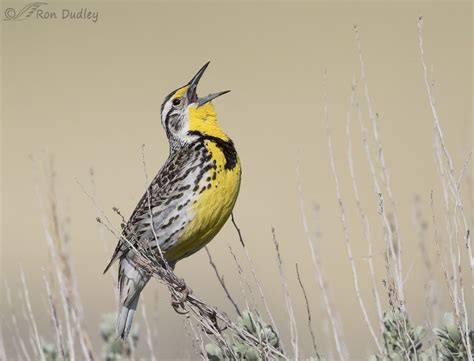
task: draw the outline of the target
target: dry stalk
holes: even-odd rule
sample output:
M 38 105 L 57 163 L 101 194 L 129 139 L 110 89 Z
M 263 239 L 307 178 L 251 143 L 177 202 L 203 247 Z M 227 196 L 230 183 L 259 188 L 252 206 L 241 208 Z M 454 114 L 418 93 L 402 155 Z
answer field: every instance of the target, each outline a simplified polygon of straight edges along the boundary
M 394 236 L 394 226 L 390 221 L 389 216 L 386 211 L 383 195 L 375 170 L 375 165 L 369 148 L 368 137 L 368 132 L 360 116 L 360 126 L 362 131 L 364 147 L 365 152 L 372 178 L 373 184 L 377 198 L 378 206 L 378 213 L 381 218 L 384 229 L 384 233 L 387 250 L 385 259 L 387 270 L 387 280 L 385 283 L 388 293 L 389 303 L 395 313 L 401 312 L 406 314 L 405 302 L 402 297 L 404 281 L 400 266 L 399 251 L 396 251 L 395 244 L 396 240 Z M 407 317 L 395 318 L 396 325 L 399 330 L 403 329 L 408 336 L 408 332 Z M 405 359 L 409 355 L 408 350 L 405 350 Z M 413 348 L 415 348 L 414 341 L 410 339 Z
M 298 264 L 296 264 L 296 271 L 298 282 L 302 291 L 305 301 L 306 311 L 307 315 L 308 327 L 311 337 L 312 344 L 315 355 L 316 356 L 317 360 L 321 360 L 321 356 L 319 354 L 313 327 L 312 321 L 312 317 L 308 298 L 307 294 L 300 275 Z
M 30 326 L 33 331 L 33 335 L 36 347 L 41 361 L 46 361 L 43 351 L 42 347 L 42 343 L 37 326 L 33 311 L 31 305 L 28 289 L 26 282 L 24 273 L 21 268 L 20 276 L 23 288 L 24 298 L 25 304 L 27 308 L 27 312 L 28 318 L 30 322 Z
M 333 307 L 329 298 L 329 292 L 327 288 L 327 283 L 324 276 L 319 255 L 319 251 L 318 247 L 320 234 L 318 230 L 316 233 L 314 242 L 313 237 L 309 229 L 307 218 L 305 210 L 305 205 L 301 180 L 300 167 L 299 161 L 297 161 L 296 170 L 297 185 L 300 209 L 302 218 L 304 231 L 306 236 L 315 270 L 317 284 L 321 291 L 321 296 L 330 324 L 338 356 L 340 360 L 347 360 L 347 353 L 342 336 L 342 330 L 339 329 Z M 316 226 L 318 226 L 318 219 L 317 208 L 316 211 L 315 218 Z
M 95 361 L 96 357 L 93 351 L 90 338 L 85 328 L 82 308 L 76 284 L 67 246 L 68 237 L 61 225 L 59 214 L 57 197 L 55 187 L 55 175 L 52 161 L 47 175 L 42 178 L 49 182 L 44 188 L 46 192 L 42 191 L 40 185 L 39 168 L 37 162 L 33 159 L 33 167 L 36 179 L 35 185 L 41 211 L 42 220 L 42 224 L 49 250 L 50 256 L 51 273 L 56 276 L 59 286 L 59 291 L 65 320 L 68 350 L 66 350 L 70 361 L 75 361 L 75 337 L 76 331 L 79 338 L 79 343 L 82 353 L 83 359 L 87 361 Z
M 388 245 L 389 251 L 386 258 L 389 278 L 393 277 L 393 282 L 389 279 L 387 283 L 391 285 L 389 292 L 391 296 L 390 304 L 398 312 L 406 313 L 406 308 L 404 296 L 404 283 L 402 267 L 402 242 L 396 207 L 391 187 L 391 179 L 386 165 L 383 148 L 380 140 L 377 122 L 379 116 L 373 111 L 372 102 L 369 93 L 364 61 L 362 54 L 360 37 L 358 27 L 354 27 L 362 79 L 364 86 L 364 91 L 372 127 L 373 138 L 377 149 L 378 158 L 382 172 L 382 177 L 391 207 L 393 213 L 391 219 L 387 216 L 384 204 L 383 195 L 375 173 L 375 169 L 366 140 L 367 136 L 367 130 L 362 126 L 363 130 L 365 147 L 376 192 L 380 200 L 379 214 L 381 215 L 384 226 L 385 236 Z M 407 317 L 402 317 L 402 325 L 397 317 L 396 321 L 397 327 L 404 330 L 405 335 L 409 335 L 407 321 Z M 415 360 L 417 359 L 416 348 L 413 340 L 409 336 L 409 340 L 414 353 Z M 405 358 L 409 358 L 409 351 L 405 350 Z
M 258 318 L 262 318 L 262 317 L 257 307 L 257 304 L 252 288 L 248 282 L 244 274 L 243 269 L 238 260 L 236 255 L 233 251 L 232 247 L 228 244 L 229 251 L 233 258 L 235 264 L 236 264 L 239 277 L 239 284 L 242 292 L 247 310 L 252 310 Z M 257 287 L 260 287 L 262 299 L 264 303 L 267 301 L 263 293 L 263 290 L 256 277 L 254 272 L 254 279 L 257 284 Z M 271 355 L 268 355 L 260 344 L 260 349 L 262 353 L 267 359 L 271 359 Z M 242 237 L 240 230 L 238 228 L 234 218 L 232 217 L 234 225 L 240 238 Z M 252 301 L 252 307 L 250 307 L 249 302 L 247 298 L 247 293 L 244 288 L 244 283 Z M 269 341 L 266 333 L 265 332 L 266 342 Z M 280 344 L 280 349 L 284 350 L 283 346 L 284 345 Z M 251 261 L 248 257 L 248 260 L 252 267 Z M 258 334 L 260 341 L 262 335 Z M 266 312 L 270 312 L 269 307 Z M 243 240 L 240 244 L 244 245 Z M 273 326 L 275 331 L 277 329 Z M 268 307 L 268 305 L 265 306 Z
M 14 332 L 12 339 L 14 344 L 17 349 L 17 355 L 21 354 L 24 359 L 28 361 L 31 361 L 31 357 L 20 333 L 14 307 L 13 306 L 11 295 L 11 290 L 5 278 L 4 282 L 5 290 L 8 306 L 9 306 L 12 323 L 12 325 Z M 16 341 L 18 340 L 19 346 Z M 21 353 L 19 352 L 21 348 Z
M 440 243 L 440 239 L 439 230 L 435 213 L 434 202 L 434 196 L 433 191 L 431 191 L 430 206 L 431 204 L 432 219 L 434 231 L 434 239 L 437 253 L 446 283 L 448 290 L 448 294 L 453 305 L 456 304 L 454 292 L 452 288 L 451 282 L 449 281 L 451 276 L 450 275 L 447 267 L 443 259 Z M 456 309 L 454 309 L 456 316 Z
M 210 252 L 207 246 L 205 247 L 204 247 L 206 252 L 208 256 L 209 262 L 214 271 L 215 274 L 229 301 L 230 301 L 234 308 L 237 314 L 241 317 L 242 315 L 237 304 L 231 295 L 226 285 L 225 284 L 223 276 L 221 275 L 220 274 L 213 260 Z
M 361 123 L 361 112 L 359 104 L 352 96 L 351 99 L 351 111 L 348 112 L 346 126 L 346 131 L 348 146 L 347 156 L 348 160 L 350 174 L 352 182 L 352 188 L 357 208 L 362 225 L 364 237 L 367 241 L 368 249 L 368 258 L 369 272 L 371 277 L 372 291 L 376 307 L 379 324 L 380 333 L 382 334 L 384 329 L 383 319 L 383 315 L 379 292 L 378 290 L 374 265 L 373 242 L 371 234 L 370 223 L 367 215 L 362 206 L 359 193 L 359 189 L 357 183 L 357 179 L 355 173 L 352 151 L 351 125 L 352 121 L 352 111 L 354 106 L 356 107 L 359 121 Z M 353 92 L 355 92 L 355 81 L 353 84 Z
M 279 271 L 280 277 L 281 286 L 283 290 L 285 298 L 286 308 L 288 312 L 289 323 L 290 329 L 291 342 L 293 349 L 294 353 L 294 357 L 297 361 L 299 359 L 298 336 L 296 321 L 292 302 L 284 269 L 278 242 L 274 228 L 272 228 L 272 237 L 276 252 L 277 258 L 277 263 Z
M 433 265 L 433 263 L 428 253 L 428 248 L 426 242 L 426 232 L 428 228 L 428 223 L 423 217 L 421 206 L 421 201 L 419 196 L 415 196 L 414 203 L 413 222 L 417 233 L 420 252 L 427 275 L 425 278 L 425 295 L 426 313 L 427 325 L 429 329 L 433 329 L 433 326 L 438 324 L 438 315 L 442 315 L 439 309 L 439 302 L 437 294 L 437 290 Z
M 193 324 L 193 323 L 189 317 L 185 317 L 185 323 L 187 326 L 188 334 L 191 336 L 192 340 L 192 346 L 195 353 L 200 355 L 201 359 L 203 360 L 207 360 L 205 347 L 204 342 L 204 340 L 201 334 L 196 329 Z M 197 342 L 199 345 L 199 350 L 196 344 Z
M 472 249 L 472 240 L 470 237 L 470 231 L 467 219 L 464 212 L 462 199 L 456 176 L 453 162 L 445 142 L 433 92 L 429 80 L 423 43 L 423 18 L 421 15 L 418 20 L 418 35 L 420 55 L 424 78 L 424 82 L 433 118 L 433 126 L 435 130 L 435 136 L 436 158 L 438 165 L 441 169 L 443 163 L 439 153 L 443 153 L 447 167 L 447 171 L 445 172 L 446 182 L 449 188 L 451 196 L 453 209 L 452 212 L 452 222 L 454 237 L 457 252 L 456 259 L 453 253 L 453 246 L 450 247 L 451 255 L 451 262 L 453 266 L 454 286 L 454 300 L 462 309 L 463 316 L 457 310 L 458 325 L 462 335 L 462 340 L 469 361 L 473 361 L 471 350 L 469 331 L 469 322 L 464 290 L 461 262 L 461 254 L 459 249 L 458 236 L 458 222 L 459 218 L 464 229 L 461 233 L 468 252 L 469 262 L 471 270 L 471 276 L 474 272 L 474 255 Z M 465 168 L 461 169 L 459 178 L 461 179 Z M 457 293 L 458 281 L 460 290 Z M 459 307 L 455 306 L 455 309 Z
M 248 264 L 250 268 L 253 279 L 256 286 L 259 291 L 261 301 L 262 301 L 268 317 L 269 317 L 271 325 L 277 334 L 280 334 L 277 326 L 269 306 L 261 284 L 256 275 L 255 267 L 249 253 L 247 248 L 243 239 L 242 233 L 236 222 L 235 217 L 233 213 L 231 213 L 231 221 L 238 235 L 239 241 L 243 248 Z M 255 299 L 252 288 L 247 281 L 244 275 L 243 270 L 239 263 L 237 258 L 231 247 L 229 246 L 230 253 L 231 253 L 238 268 L 241 279 L 241 289 L 242 287 L 242 279 L 246 285 L 252 300 L 253 305 L 252 310 L 259 318 L 261 315 L 257 308 Z M 267 358 L 271 357 L 264 349 L 260 344 L 260 349 L 263 355 Z M 281 349 L 283 354 L 286 354 L 283 342 L 279 345 Z M 247 298 L 245 300 L 247 309 L 251 309 L 249 306 Z M 268 343 L 268 338 L 264 341 Z M 261 334 L 258 334 L 260 339 Z M 264 337 L 267 337 L 266 333 Z
M 256 274 L 255 267 L 244 241 L 242 234 L 235 220 L 233 213 L 232 212 L 231 217 L 232 223 L 238 234 L 239 240 L 243 247 L 244 251 L 255 285 L 256 285 L 260 295 L 260 297 L 264 305 L 267 315 L 269 318 L 272 326 L 278 335 L 280 333 L 274 319 L 266 298 L 264 293 L 263 288 Z M 284 354 L 284 348 L 283 343 L 281 346 Z
M 398 306 L 403 310 L 405 310 L 404 298 L 404 290 L 402 266 L 402 258 L 401 254 L 402 250 L 401 242 L 400 229 L 398 222 L 398 218 L 391 186 L 391 178 L 386 165 L 383 148 L 380 140 L 377 122 L 378 120 L 378 116 L 373 110 L 371 97 L 369 96 L 368 81 L 366 75 L 365 64 L 362 53 L 360 37 L 358 26 L 354 26 L 355 35 L 359 60 L 361 71 L 361 76 L 364 87 L 364 92 L 367 105 L 372 126 L 372 131 L 377 150 L 378 158 L 380 162 L 385 189 L 389 198 L 393 212 L 395 230 L 398 242 L 395 254 L 395 241 L 391 227 L 389 227 L 386 215 L 384 217 L 384 223 L 386 228 L 387 236 L 390 246 L 394 262 L 396 267 L 394 269 L 396 278 L 396 284 L 398 297 L 402 303 Z M 381 194 L 381 190 L 377 183 L 377 193 Z
M 339 179 L 336 170 L 332 144 L 332 139 L 329 126 L 329 119 L 327 105 L 328 101 L 327 97 L 327 93 L 325 90 L 325 116 L 326 132 L 327 136 L 331 170 L 334 178 L 336 190 L 336 197 L 338 202 L 340 213 L 340 218 L 343 229 L 344 239 L 352 271 L 354 284 L 357 298 L 363 314 L 365 322 L 375 343 L 378 350 L 379 354 L 383 355 L 383 349 L 373 328 L 368 315 L 367 310 L 360 291 L 359 278 L 352 250 L 352 247 L 346 220 L 346 213 L 340 190 Z M 354 103 L 354 89 L 355 85 L 353 83 L 350 101 L 351 105 Z
M 239 277 L 239 284 L 241 291 L 242 295 L 244 295 L 244 299 L 246 306 L 247 309 L 251 309 L 247 297 L 247 293 L 246 289 L 247 289 L 252 301 L 252 305 L 253 305 L 252 309 L 256 309 L 256 305 L 257 303 L 251 287 L 244 274 L 243 269 L 238 260 L 236 255 L 233 251 L 232 247 L 228 244 L 228 248 L 231 255 L 237 268 L 237 270 Z
M 67 356 L 64 348 L 64 344 L 62 330 L 61 325 L 58 318 L 56 302 L 53 296 L 50 285 L 47 279 L 46 275 L 43 275 L 43 279 L 45 284 L 48 298 L 48 302 L 55 333 L 56 337 L 56 349 L 58 350 L 59 360 L 67 361 Z

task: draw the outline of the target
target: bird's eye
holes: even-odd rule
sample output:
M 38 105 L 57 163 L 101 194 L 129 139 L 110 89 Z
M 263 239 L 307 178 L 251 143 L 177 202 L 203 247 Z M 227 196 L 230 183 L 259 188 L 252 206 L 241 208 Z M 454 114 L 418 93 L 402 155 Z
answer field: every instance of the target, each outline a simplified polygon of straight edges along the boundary
M 179 98 L 175 98 L 174 100 L 173 98 L 172 104 L 175 106 L 179 106 L 181 103 L 181 99 Z

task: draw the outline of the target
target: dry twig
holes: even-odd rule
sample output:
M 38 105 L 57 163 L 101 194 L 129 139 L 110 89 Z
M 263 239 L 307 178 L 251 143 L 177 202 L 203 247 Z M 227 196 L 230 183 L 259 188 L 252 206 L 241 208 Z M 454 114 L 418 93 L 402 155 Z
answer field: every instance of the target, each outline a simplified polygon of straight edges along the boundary
M 383 350 L 370 321 L 367 310 L 360 291 L 359 278 L 356 265 L 354 259 L 346 218 L 346 213 L 340 190 L 339 179 L 336 170 L 332 144 L 332 139 L 329 127 L 329 120 L 327 108 L 327 94 L 325 94 L 325 120 L 328 143 L 331 170 L 334 178 L 336 190 L 336 196 L 339 206 L 341 223 L 343 228 L 344 238 L 349 259 L 351 266 L 353 277 L 353 281 L 357 298 L 364 317 L 365 322 L 380 354 L 383 354 Z M 354 101 L 354 91 L 355 85 L 353 82 L 350 103 L 352 105 Z
M 278 242 L 276 236 L 275 230 L 276 229 L 272 228 L 272 237 L 276 252 L 277 258 L 278 269 L 279 269 L 281 285 L 285 296 L 286 307 L 288 312 L 288 316 L 290 328 L 291 341 L 294 353 L 294 358 L 298 361 L 299 352 L 298 339 L 298 335 L 295 315 L 292 302 L 284 269 Z
M 315 241 L 313 241 L 313 237 L 309 229 L 305 209 L 305 205 L 301 181 L 300 166 L 299 161 L 297 161 L 296 172 L 298 193 L 301 216 L 302 216 L 304 232 L 306 236 L 315 270 L 317 283 L 321 291 L 321 295 L 326 312 L 329 319 L 339 359 L 342 360 L 347 360 L 347 352 L 342 337 L 342 332 L 339 328 L 337 322 L 334 309 L 329 299 L 329 292 L 327 288 L 327 283 L 324 276 L 319 255 L 319 251 L 317 247 L 320 234 L 318 230 L 315 233 Z M 315 209 L 315 218 L 316 226 L 318 226 L 318 218 L 317 209 Z
M 318 360 L 322 359 L 321 358 L 319 354 L 313 327 L 312 321 L 312 317 L 308 298 L 307 294 L 300 275 L 298 264 L 296 264 L 296 271 L 298 282 L 302 291 L 305 301 L 307 315 L 308 325 L 309 332 L 310 332 L 313 349 Z

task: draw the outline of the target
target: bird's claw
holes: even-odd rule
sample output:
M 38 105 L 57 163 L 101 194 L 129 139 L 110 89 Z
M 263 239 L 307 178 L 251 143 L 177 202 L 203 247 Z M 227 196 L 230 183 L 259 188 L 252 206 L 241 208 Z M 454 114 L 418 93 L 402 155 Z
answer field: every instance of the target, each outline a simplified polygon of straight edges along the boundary
M 175 311 L 176 312 L 180 314 L 185 314 L 189 313 L 189 311 L 185 309 L 184 304 L 188 297 L 192 292 L 192 288 L 191 290 L 186 284 L 184 280 L 185 279 L 179 279 L 178 290 L 181 294 L 179 297 L 174 293 L 172 293 L 172 299 L 171 304 Z

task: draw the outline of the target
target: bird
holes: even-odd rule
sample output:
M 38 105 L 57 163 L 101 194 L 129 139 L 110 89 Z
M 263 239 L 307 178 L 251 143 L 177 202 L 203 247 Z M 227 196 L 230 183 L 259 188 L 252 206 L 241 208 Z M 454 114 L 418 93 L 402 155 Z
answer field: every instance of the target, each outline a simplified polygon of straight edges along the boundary
M 117 323 L 117 336 L 124 340 L 129 335 L 141 292 L 152 275 L 139 260 L 136 251 L 138 245 L 146 245 L 140 248 L 147 256 L 160 261 L 162 255 L 170 269 L 174 269 L 177 262 L 197 252 L 213 239 L 231 215 L 239 193 L 241 181 L 241 163 L 233 141 L 222 129 L 218 122 L 213 100 L 229 92 L 229 90 L 213 93 L 203 97 L 197 96 L 197 87 L 210 62 L 206 62 L 189 82 L 168 94 L 163 101 L 161 108 L 161 123 L 166 133 L 169 145 L 169 156 L 153 179 L 128 220 L 122 226 L 122 233 L 111 259 L 104 271 L 104 275 L 115 261 L 119 261 L 118 279 L 119 297 L 119 309 Z

